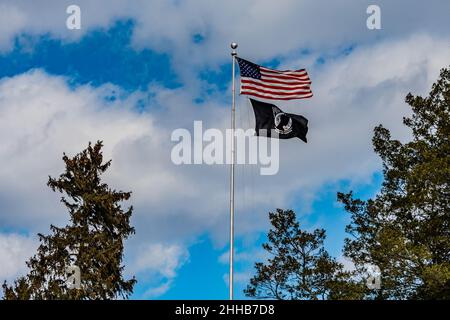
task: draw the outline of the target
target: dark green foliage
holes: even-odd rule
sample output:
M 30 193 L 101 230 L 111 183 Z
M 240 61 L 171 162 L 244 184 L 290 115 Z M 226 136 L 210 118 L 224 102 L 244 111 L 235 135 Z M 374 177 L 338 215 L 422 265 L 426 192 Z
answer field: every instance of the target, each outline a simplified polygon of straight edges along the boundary
M 275 213 L 269 213 L 270 220 L 273 227 L 268 234 L 268 242 L 262 246 L 270 256 L 266 264 L 259 262 L 255 264 L 256 274 L 251 280 L 245 291 L 246 295 L 250 297 L 278 299 L 352 299 L 361 297 L 362 286 L 351 281 L 351 274 L 343 270 L 343 265 L 330 256 L 324 249 L 323 244 L 326 232 L 322 229 L 317 229 L 312 232 L 302 231 L 296 221 L 295 213 L 291 210 L 285 211 L 278 208 Z
M 391 299 L 450 299 L 450 69 L 443 69 L 439 79 L 433 86 L 429 96 L 425 98 L 408 94 L 405 101 L 412 107 L 413 116 L 404 119 L 404 124 L 412 130 L 412 141 L 405 143 L 392 139 L 389 130 L 381 126 L 376 127 L 373 142 L 375 151 L 383 161 L 384 182 L 380 193 L 373 199 L 366 201 L 354 199 L 351 192 L 347 194 L 339 193 L 338 197 L 352 217 L 352 223 L 346 228 L 352 237 L 346 240 L 344 252 L 346 256 L 352 259 L 361 275 L 368 263 L 380 267 L 382 277 L 381 288 L 370 293 L 366 298 Z
M 120 297 L 127 298 L 132 292 L 136 279 L 125 280 L 122 275 L 124 268 L 121 264 L 123 255 L 123 241 L 134 232 L 134 228 L 130 226 L 130 217 L 132 213 L 132 207 L 125 211 L 121 207 L 119 203 L 130 198 L 131 193 L 113 190 L 100 181 L 101 175 L 109 168 L 111 161 L 103 163 L 102 148 L 102 142 L 97 142 L 93 147 L 89 143 L 89 147 L 71 159 L 64 154 L 63 160 L 66 166 L 65 172 L 57 179 L 49 177 L 48 185 L 53 191 L 57 191 L 67 194 L 60 199 L 70 213 L 70 224 L 62 228 L 51 225 L 51 234 L 47 236 L 39 233 L 40 245 L 36 254 L 27 263 L 30 271 L 27 275 L 16 280 L 12 286 L 3 283 L 4 299 L 111 299 Z M 65 268 L 72 265 L 79 266 L 81 273 L 81 289 L 69 289 L 66 284 Z

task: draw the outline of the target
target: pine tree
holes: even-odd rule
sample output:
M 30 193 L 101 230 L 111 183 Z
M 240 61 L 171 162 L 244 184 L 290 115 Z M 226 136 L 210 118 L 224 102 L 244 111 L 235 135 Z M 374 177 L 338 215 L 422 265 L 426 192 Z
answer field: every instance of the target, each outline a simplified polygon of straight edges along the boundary
M 70 217 L 70 223 L 62 228 L 51 225 L 51 235 L 38 234 L 40 242 L 37 252 L 27 263 L 30 270 L 27 275 L 16 280 L 12 286 L 8 286 L 6 281 L 3 285 L 4 299 L 111 299 L 120 297 L 127 298 L 132 292 L 136 279 L 125 280 L 122 274 L 125 267 L 121 265 L 123 256 L 124 240 L 135 231 L 130 225 L 130 218 L 133 208 L 129 208 L 124 212 L 119 203 L 130 198 L 131 193 L 113 190 L 106 184 L 101 182 L 101 175 L 111 166 L 111 160 L 103 163 L 102 148 L 103 144 L 99 141 L 93 146 L 89 143 L 89 147 L 71 159 L 64 153 L 63 160 L 66 167 L 65 172 L 56 179 L 49 177 L 48 186 L 53 190 L 65 194 L 60 201 L 67 207 Z M 70 266 L 76 266 L 80 269 L 81 281 L 81 288 L 72 288 L 66 282 L 67 278 L 66 269 Z
M 255 263 L 256 275 L 252 278 L 244 293 L 250 297 L 289 300 L 307 299 L 311 300 L 322 299 L 356 299 L 360 297 L 363 290 L 361 284 L 352 281 L 351 273 L 344 270 L 343 265 L 330 256 L 323 245 L 326 236 L 324 229 L 317 229 L 311 232 L 301 230 L 295 214 L 292 210 L 285 210 L 277 209 L 276 213 L 269 213 L 270 221 L 273 227 L 268 234 L 268 243 L 263 243 L 263 248 L 270 256 L 266 263 L 259 262 Z
M 437 82 L 433 85 L 428 97 L 413 96 L 410 92 L 405 101 L 411 106 L 413 113 L 411 117 L 404 118 L 403 123 L 412 130 L 412 141 L 404 143 L 391 138 L 390 131 L 381 125 L 375 128 L 373 142 L 375 152 L 382 158 L 384 179 L 381 190 L 375 198 L 364 201 L 354 198 L 352 193 L 338 193 L 338 200 L 342 202 L 353 219 L 347 229 L 351 237 L 346 240 L 344 252 L 346 256 L 352 259 L 361 275 L 365 273 L 367 266 L 374 265 L 381 270 L 381 288 L 370 293 L 367 298 L 384 299 L 450 299 L 450 69 L 443 69 Z

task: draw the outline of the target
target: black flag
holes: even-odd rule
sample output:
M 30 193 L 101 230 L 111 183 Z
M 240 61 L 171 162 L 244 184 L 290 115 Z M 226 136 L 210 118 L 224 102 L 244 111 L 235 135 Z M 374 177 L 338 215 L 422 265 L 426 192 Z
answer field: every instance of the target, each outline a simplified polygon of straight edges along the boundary
M 271 137 L 271 130 L 274 130 L 274 133 L 278 134 L 278 139 L 289 139 L 295 137 L 299 138 L 306 143 L 307 141 L 306 135 L 308 130 L 308 120 L 304 117 L 300 115 L 285 113 L 275 105 L 251 99 L 250 99 L 255 114 L 256 126 L 256 135 Z M 260 132 L 261 129 L 265 129 L 266 133 Z

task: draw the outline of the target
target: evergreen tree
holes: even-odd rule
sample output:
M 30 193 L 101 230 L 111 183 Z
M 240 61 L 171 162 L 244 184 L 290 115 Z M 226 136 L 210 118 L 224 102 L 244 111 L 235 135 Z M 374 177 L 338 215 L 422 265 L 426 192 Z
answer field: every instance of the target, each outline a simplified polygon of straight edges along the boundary
M 375 152 L 382 158 L 384 179 L 380 193 L 373 199 L 365 201 L 354 199 L 351 192 L 347 194 L 339 193 L 338 200 L 342 202 L 353 219 L 347 229 L 351 237 L 346 240 L 344 252 L 346 256 L 352 259 L 361 275 L 365 273 L 367 266 L 375 265 L 381 270 L 381 289 L 372 291 L 367 297 L 381 299 L 450 299 L 450 69 L 443 69 L 437 82 L 433 86 L 427 98 L 407 94 L 406 101 L 411 107 L 413 112 L 412 117 L 404 118 L 403 123 L 412 130 L 412 141 L 405 143 L 392 139 L 389 130 L 380 125 L 375 128 L 373 142 Z
M 109 168 L 111 161 L 103 162 L 102 149 L 102 142 L 98 142 L 93 146 L 89 143 L 89 147 L 71 159 L 64 153 L 63 160 L 66 167 L 65 172 L 56 179 L 49 177 L 48 186 L 53 190 L 65 194 L 60 201 L 67 207 L 70 217 L 70 224 L 62 228 L 51 225 L 51 235 L 38 234 L 40 242 L 37 252 L 27 263 L 30 270 L 27 275 L 16 280 L 12 286 L 8 286 L 6 281 L 3 285 L 4 299 L 111 299 L 120 297 L 127 298 L 132 292 L 136 279 L 125 280 L 122 274 L 125 267 L 121 265 L 123 256 L 124 240 L 135 231 L 130 225 L 131 207 L 124 211 L 119 203 L 130 198 L 131 193 L 113 190 L 106 184 L 101 182 L 101 175 Z M 66 268 L 70 266 L 76 266 L 80 269 L 81 281 L 81 287 L 77 289 L 67 284 Z
M 317 229 L 312 232 L 302 231 L 296 219 L 295 213 L 291 210 L 285 210 L 277 209 L 276 213 L 268 213 L 273 228 L 268 232 L 268 243 L 263 244 L 263 248 L 270 256 L 266 264 L 259 262 L 255 264 L 256 274 L 252 279 L 244 292 L 249 297 L 277 299 L 288 299 L 292 300 L 305 299 L 352 299 L 359 298 L 363 289 L 360 284 L 351 281 L 351 273 L 344 271 L 343 265 L 330 256 L 323 246 L 323 242 L 326 238 L 324 229 Z

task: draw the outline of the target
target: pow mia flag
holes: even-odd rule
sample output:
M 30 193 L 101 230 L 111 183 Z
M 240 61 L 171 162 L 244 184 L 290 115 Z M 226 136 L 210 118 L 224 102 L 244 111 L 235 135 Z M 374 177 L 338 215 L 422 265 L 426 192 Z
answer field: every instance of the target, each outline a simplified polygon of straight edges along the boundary
M 307 141 L 306 135 L 308 130 L 308 120 L 304 117 L 300 115 L 285 113 L 280 109 L 276 105 L 259 101 L 252 99 L 250 99 L 254 111 L 256 123 L 256 135 L 261 136 L 272 137 L 272 129 L 275 134 L 272 138 L 287 139 L 297 137 L 306 143 Z

